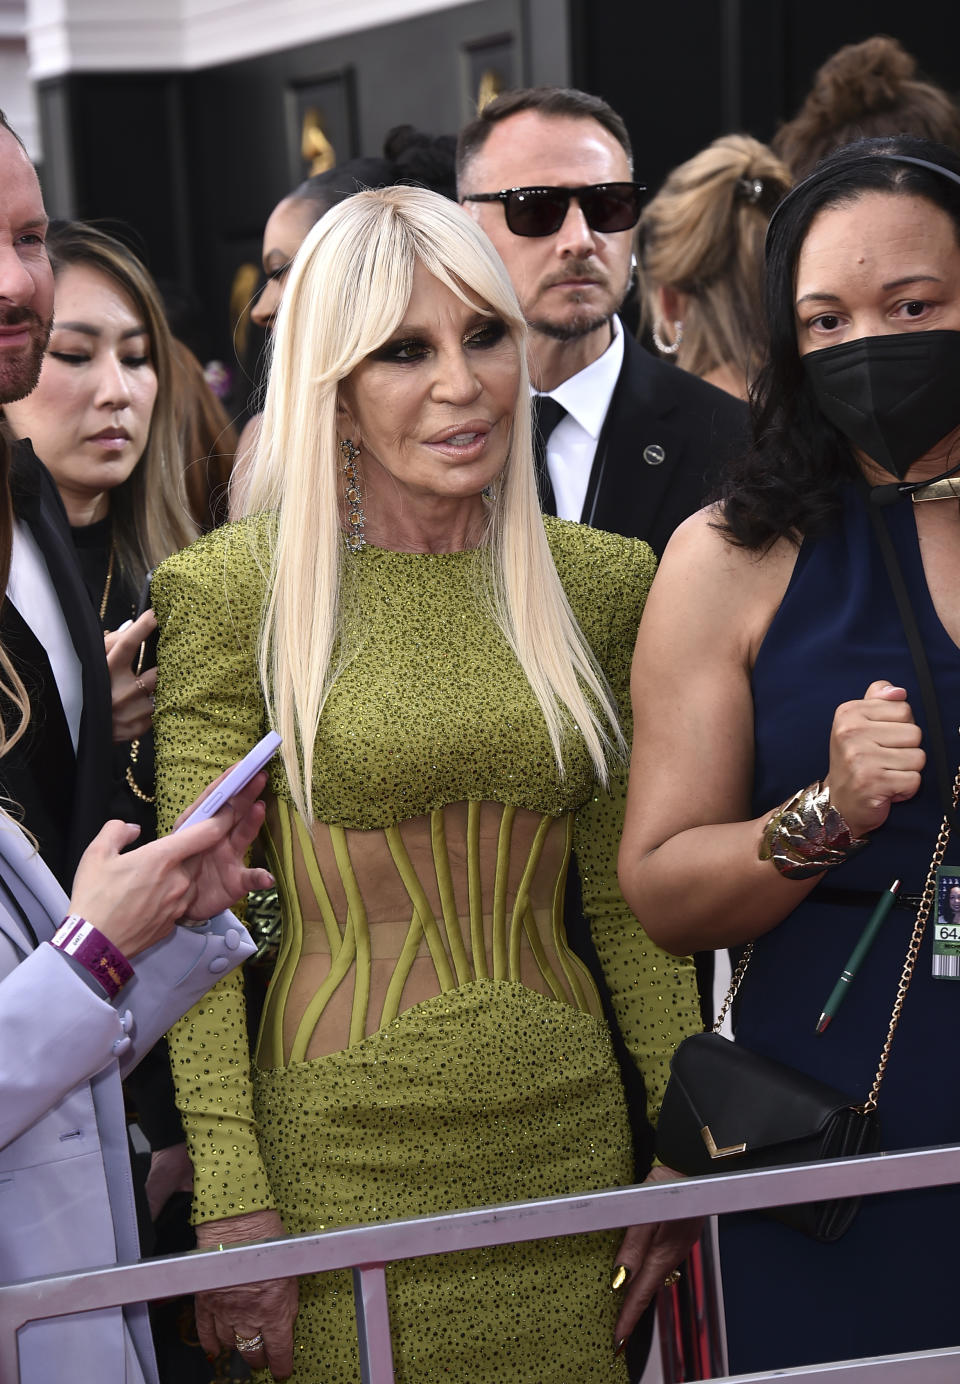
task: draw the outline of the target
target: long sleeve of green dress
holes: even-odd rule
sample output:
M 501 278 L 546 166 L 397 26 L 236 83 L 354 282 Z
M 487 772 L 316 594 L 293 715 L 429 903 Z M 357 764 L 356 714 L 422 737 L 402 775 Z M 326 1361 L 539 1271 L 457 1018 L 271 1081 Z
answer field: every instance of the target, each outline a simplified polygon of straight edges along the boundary
M 257 530 L 247 524 L 232 526 L 220 561 L 208 561 L 202 544 L 195 545 L 179 563 L 160 565 L 150 590 L 160 629 L 156 724 L 158 775 L 158 831 L 169 832 L 177 815 L 210 781 L 249 750 L 267 729 L 256 669 L 256 641 L 263 581 L 236 578 L 236 572 L 257 573 L 247 541 Z M 249 1049 L 242 973 L 237 971 L 217 984 L 170 1032 L 169 1044 L 176 1091 L 195 1175 L 194 1218 L 201 1222 L 274 1206 L 260 1153 L 252 1105 Z

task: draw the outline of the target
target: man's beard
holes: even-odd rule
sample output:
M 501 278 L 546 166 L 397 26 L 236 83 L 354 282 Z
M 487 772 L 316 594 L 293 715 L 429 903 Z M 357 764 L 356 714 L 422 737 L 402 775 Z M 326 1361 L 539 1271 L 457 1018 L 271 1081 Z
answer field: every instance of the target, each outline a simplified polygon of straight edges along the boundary
M 540 316 L 531 316 L 526 321 L 531 331 L 561 342 L 577 340 L 606 326 L 623 301 L 629 289 L 629 283 L 624 284 L 622 293 L 618 299 L 607 274 L 597 275 L 596 266 L 589 261 L 569 261 L 561 275 L 554 275 L 543 287 L 548 287 L 555 282 L 562 282 L 566 275 L 585 277 L 597 276 L 596 282 L 610 293 L 616 304 L 607 312 L 599 312 L 595 309 L 579 313 L 560 321 Z
M 0 348 L 0 404 L 15 402 L 30 394 L 36 386 L 50 332 L 50 323 L 44 321 L 29 307 L 12 307 L 0 312 L 0 325 L 11 326 L 27 323 L 30 329 L 29 341 L 17 351 Z
M 532 331 L 559 341 L 570 341 L 578 339 L 600 329 L 610 321 L 610 315 L 585 314 L 560 323 L 544 319 L 528 319 L 528 326 Z

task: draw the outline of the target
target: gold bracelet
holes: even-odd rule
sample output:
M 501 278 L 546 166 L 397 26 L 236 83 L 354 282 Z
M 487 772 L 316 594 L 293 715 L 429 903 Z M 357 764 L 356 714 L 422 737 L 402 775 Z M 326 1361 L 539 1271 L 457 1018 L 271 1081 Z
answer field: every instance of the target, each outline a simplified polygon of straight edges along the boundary
M 771 860 L 781 874 L 790 879 L 807 879 L 843 863 L 867 844 L 869 837 L 855 838 L 845 820 L 830 802 L 829 789 L 818 781 L 798 793 L 770 816 L 763 829 L 758 855 L 761 860 Z

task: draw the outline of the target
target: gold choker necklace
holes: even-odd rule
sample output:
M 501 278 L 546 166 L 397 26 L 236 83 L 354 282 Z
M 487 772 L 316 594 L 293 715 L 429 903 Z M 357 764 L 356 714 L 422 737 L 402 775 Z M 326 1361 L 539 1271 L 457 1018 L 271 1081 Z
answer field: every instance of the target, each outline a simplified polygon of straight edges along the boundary
M 960 499 L 960 477 L 947 477 L 927 484 L 913 491 L 911 495 L 913 503 L 953 498 Z

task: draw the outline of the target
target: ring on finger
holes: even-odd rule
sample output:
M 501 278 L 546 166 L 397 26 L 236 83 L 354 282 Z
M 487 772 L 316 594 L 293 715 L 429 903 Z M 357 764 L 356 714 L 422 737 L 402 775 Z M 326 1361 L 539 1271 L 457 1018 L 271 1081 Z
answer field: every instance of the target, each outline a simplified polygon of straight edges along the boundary
M 669 1287 L 674 1286 L 680 1279 L 682 1275 L 681 1269 L 674 1269 L 665 1277 L 663 1287 Z
M 264 1339 L 262 1331 L 258 1331 L 253 1337 L 245 1337 L 235 1332 L 235 1341 L 236 1347 L 241 1353 L 246 1352 L 254 1352 L 260 1350 L 264 1343 Z
M 138 676 L 135 676 L 135 683 L 140 692 L 147 697 L 152 709 L 155 709 L 155 697 L 153 693 L 149 691 L 142 679 Z

